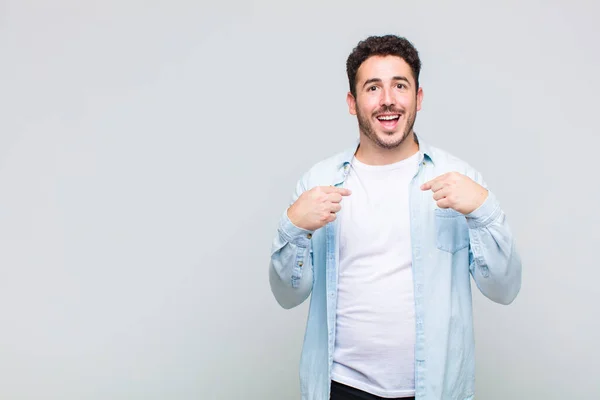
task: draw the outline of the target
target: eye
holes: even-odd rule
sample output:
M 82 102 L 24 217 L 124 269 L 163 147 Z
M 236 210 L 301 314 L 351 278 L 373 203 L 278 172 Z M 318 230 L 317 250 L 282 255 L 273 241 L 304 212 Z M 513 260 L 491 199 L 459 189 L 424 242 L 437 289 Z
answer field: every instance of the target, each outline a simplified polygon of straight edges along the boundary
M 406 85 L 402 83 L 398 83 L 397 86 L 399 89 L 405 89 L 406 87 Z
M 375 85 L 370 87 L 366 90 L 370 91 L 373 91 L 377 89 L 377 85 L 376 87 Z

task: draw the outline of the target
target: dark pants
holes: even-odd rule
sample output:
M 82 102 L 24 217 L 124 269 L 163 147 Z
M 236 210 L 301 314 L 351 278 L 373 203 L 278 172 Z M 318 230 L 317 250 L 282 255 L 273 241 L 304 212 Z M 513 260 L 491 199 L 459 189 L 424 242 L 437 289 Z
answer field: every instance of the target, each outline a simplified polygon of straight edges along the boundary
M 332 380 L 331 385 L 331 391 L 330 400 L 414 400 L 414 397 L 396 398 L 392 399 L 380 397 L 340 383 Z

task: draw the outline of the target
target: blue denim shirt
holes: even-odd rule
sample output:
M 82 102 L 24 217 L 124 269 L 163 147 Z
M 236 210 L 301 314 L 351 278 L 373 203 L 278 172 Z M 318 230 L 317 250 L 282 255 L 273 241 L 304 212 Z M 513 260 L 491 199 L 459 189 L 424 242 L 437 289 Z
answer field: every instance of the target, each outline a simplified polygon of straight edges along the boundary
M 415 358 L 415 396 L 417 400 L 465 400 L 474 398 L 474 337 L 472 315 L 471 277 L 480 291 L 492 301 L 507 305 L 515 299 L 521 287 L 521 261 L 505 215 L 493 193 L 487 187 L 480 174 L 466 163 L 442 150 L 429 145 L 419 138 L 419 159 L 418 170 L 410 185 L 410 212 L 416 329 Z M 339 246 L 337 220 L 315 231 L 303 230 L 290 222 L 286 210 L 281 217 L 272 245 L 269 278 L 272 292 L 278 303 L 287 309 L 297 306 L 310 297 L 309 311 L 300 364 L 300 387 L 302 400 L 328 400 L 335 339 Z M 439 209 L 430 191 L 421 191 L 420 186 L 429 180 L 452 170 L 461 173 L 488 189 L 488 197 L 480 207 L 467 216 L 450 209 Z M 343 186 L 358 142 L 349 149 L 314 165 L 298 182 L 291 202 L 295 201 L 301 193 L 316 186 Z

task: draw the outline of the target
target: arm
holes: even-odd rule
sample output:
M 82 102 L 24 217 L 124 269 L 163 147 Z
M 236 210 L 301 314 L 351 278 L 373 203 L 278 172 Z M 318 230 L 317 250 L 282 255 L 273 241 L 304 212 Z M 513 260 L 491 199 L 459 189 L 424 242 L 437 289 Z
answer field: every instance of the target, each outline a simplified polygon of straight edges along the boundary
M 510 304 L 516 297 L 521 287 L 521 279 L 522 269 L 521 260 L 515 244 L 515 240 L 508 224 L 506 216 L 493 193 L 488 190 L 488 196 L 481 206 L 466 215 L 470 239 L 469 261 L 471 274 L 479 290 L 488 298 L 495 302 L 506 305 Z M 484 183 L 479 181 L 485 188 Z
M 269 279 L 271 290 L 278 303 L 286 310 L 297 306 L 307 299 L 312 290 L 313 278 L 312 261 L 310 255 L 311 239 L 312 231 L 297 227 L 291 221 L 286 210 L 280 219 L 275 237 L 272 243 L 271 256 L 269 267 Z M 306 189 L 301 180 L 299 181 L 292 199 L 293 204 Z
M 465 175 L 455 172 L 445 173 L 421 185 L 421 190 L 432 190 L 434 199 L 439 208 L 451 208 L 465 215 L 469 231 L 470 242 L 469 253 L 469 268 L 475 282 L 481 292 L 491 300 L 501 304 L 509 304 L 516 298 L 521 286 L 521 261 L 515 245 L 515 241 L 506 219 L 505 215 L 493 193 L 488 190 L 480 174 L 469 167 Z

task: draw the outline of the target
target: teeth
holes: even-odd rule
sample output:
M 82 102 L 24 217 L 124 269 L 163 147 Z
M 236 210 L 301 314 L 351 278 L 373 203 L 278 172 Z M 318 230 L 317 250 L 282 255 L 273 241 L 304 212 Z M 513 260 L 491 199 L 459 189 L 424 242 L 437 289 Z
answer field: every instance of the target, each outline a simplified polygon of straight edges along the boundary
M 398 119 L 399 117 L 398 115 L 394 115 L 392 116 L 382 116 L 378 117 L 378 119 L 383 120 L 391 120 Z

